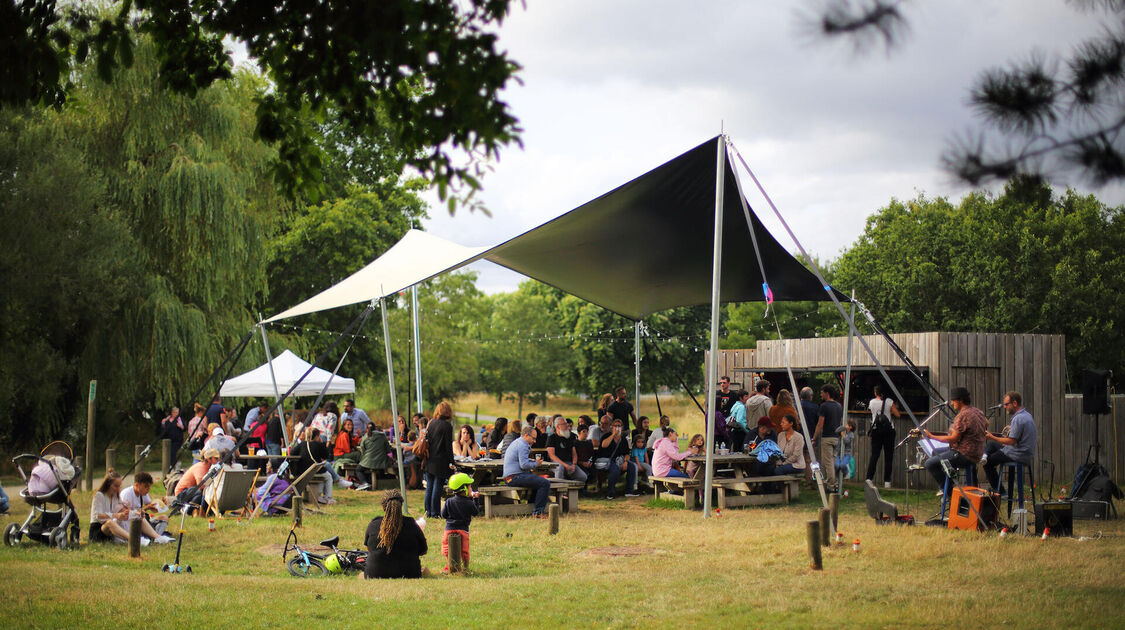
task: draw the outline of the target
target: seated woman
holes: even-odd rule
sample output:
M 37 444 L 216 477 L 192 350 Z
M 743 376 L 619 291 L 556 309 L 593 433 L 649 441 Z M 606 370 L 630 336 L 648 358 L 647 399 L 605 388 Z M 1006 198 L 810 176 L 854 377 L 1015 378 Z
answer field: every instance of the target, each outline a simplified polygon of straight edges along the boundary
M 109 542 L 116 539 L 123 542 L 127 541 L 129 536 L 124 524 L 128 523 L 129 510 L 120 499 L 120 492 L 122 485 L 122 477 L 118 473 L 110 471 L 106 475 L 93 497 L 91 508 L 89 535 L 89 542 Z
M 498 417 L 495 422 L 492 430 L 488 438 L 486 445 L 489 449 L 497 449 L 501 443 L 507 431 L 508 420 L 503 417 Z
M 782 459 L 773 472 L 779 475 L 798 473 L 802 475 L 806 467 L 804 455 L 804 437 L 794 429 L 798 421 L 793 414 L 784 414 L 781 419 L 781 431 L 778 441 L 778 445 L 782 451 Z
M 335 459 L 334 464 L 338 470 L 342 470 L 342 464 L 358 464 L 360 459 L 360 451 L 358 450 L 361 442 L 361 438 L 355 434 L 353 420 L 350 418 L 345 418 L 342 423 L 340 431 L 337 433 L 333 449 L 333 454 Z
M 453 444 L 454 461 L 474 461 L 478 458 L 479 451 L 472 428 L 467 424 L 460 427 L 457 440 Z
M 382 501 L 383 516 L 376 517 L 370 521 L 365 534 L 365 544 L 369 553 L 365 568 L 364 578 L 421 578 L 424 574 L 419 558 L 427 552 L 426 538 L 415 520 L 411 518 L 404 518 L 402 512 L 403 498 L 398 490 L 387 490 Z
M 391 445 L 386 435 L 375 423 L 371 421 L 364 436 L 360 441 L 359 450 L 360 455 L 356 472 L 360 484 L 356 489 L 363 490 L 373 486 L 378 472 L 385 471 L 392 466 L 390 457 Z
M 220 425 L 216 423 L 208 424 L 208 432 L 210 436 L 204 444 L 204 449 L 212 448 L 216 450 L 224 457 L 226 453 L 235 449 L 236 445 L 235 441 L 227 435 Z
M 509 445 L 515 440 L 520 438 L 522 427 L 522 422 L 519 420 L 514 420 L 508 423 L 508 433 L 505 434 L 498 448 L 502 456 Z

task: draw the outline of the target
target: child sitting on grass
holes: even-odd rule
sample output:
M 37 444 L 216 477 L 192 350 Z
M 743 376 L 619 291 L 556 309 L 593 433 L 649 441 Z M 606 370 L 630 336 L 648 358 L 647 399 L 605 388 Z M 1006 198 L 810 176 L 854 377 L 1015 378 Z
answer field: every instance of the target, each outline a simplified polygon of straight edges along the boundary
M 465 473 L 456 473 L 449 479 L 449 488 L 456 494 L 445 501 L 440 513 L 442 518 L 446 518 L 446 525 L 443 534 L 441 547 L 443 556 L 448 559 L 449 553 L 448 537 L 452 533 L 459 534 L 462 542 L 461 546 L 462 566 L 467 569 L 469 565 L 469 528 L 472 518 L 480 513 L 474 500 L 478 493 L 472 492 L 470 497 L 471 484 L 475 480 Z M 450 569 L 448 563 L 442 572 L 448 573 Z

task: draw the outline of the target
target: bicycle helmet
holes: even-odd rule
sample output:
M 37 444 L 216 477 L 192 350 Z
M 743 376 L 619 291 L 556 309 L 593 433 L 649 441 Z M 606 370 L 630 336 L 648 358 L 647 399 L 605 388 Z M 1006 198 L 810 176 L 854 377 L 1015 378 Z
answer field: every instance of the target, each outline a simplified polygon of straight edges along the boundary
M 343 568 L 340 563 L 338 556 L 335 553 L 326 557 L 324 564 L 330 573 L 335 574 L 343 573 Z
M 465 473 L 456 473 L 449 479 L 449 488 L 454 491 L 461 489 L 461 488 L 474 482 L 474 479 Z

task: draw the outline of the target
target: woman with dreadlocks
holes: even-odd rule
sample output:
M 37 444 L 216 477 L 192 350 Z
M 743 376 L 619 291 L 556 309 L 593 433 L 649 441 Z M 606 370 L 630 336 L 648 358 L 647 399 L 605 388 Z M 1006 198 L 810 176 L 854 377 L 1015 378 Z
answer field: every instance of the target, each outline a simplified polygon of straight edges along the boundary
M 365 569 L 365 578 L 421 578 L 423 573 L 419 558 L 427 552 L 426 538 L 415 520 L 411 518 L 404 518 L 402 512 L 403 498 L 399 491 L 393 489 L 386 491 L 382 500 L 383 516 L 373 518 L 366 529 L 365 541 L 369 554 Z

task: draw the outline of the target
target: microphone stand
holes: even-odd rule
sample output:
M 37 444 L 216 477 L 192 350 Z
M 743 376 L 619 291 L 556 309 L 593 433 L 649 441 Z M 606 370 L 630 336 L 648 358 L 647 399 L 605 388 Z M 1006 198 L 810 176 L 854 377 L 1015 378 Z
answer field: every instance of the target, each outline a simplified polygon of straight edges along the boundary
M 944 404 L 940 404 L 933 409 L 929 416 L 928 416 L 917 425 L 916 429 L 920 431 L 930 421 L 938 415 L 946 405 Z M 895 447 L 895 449 L 903 445 L 906 441 L 912 437 L 909 432 Z M 932 452 L 926 454 L 932 456 Z

